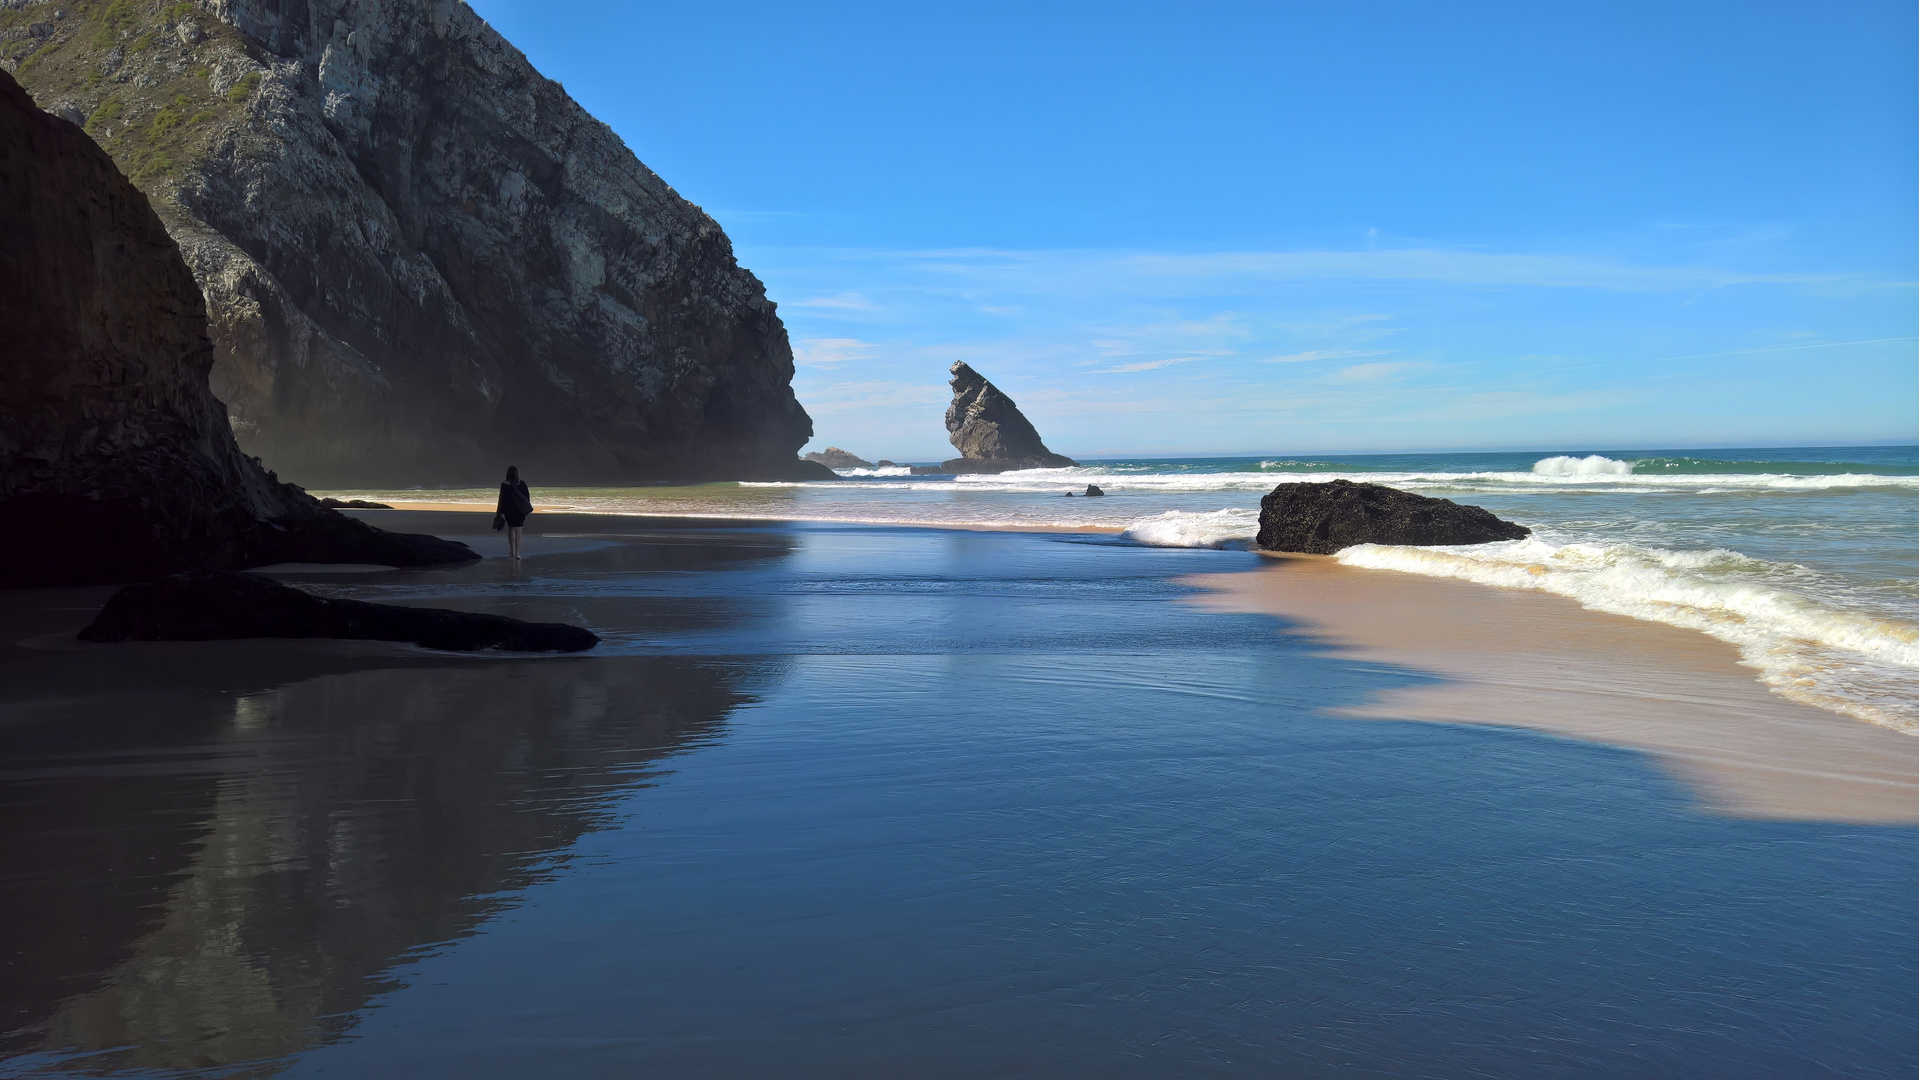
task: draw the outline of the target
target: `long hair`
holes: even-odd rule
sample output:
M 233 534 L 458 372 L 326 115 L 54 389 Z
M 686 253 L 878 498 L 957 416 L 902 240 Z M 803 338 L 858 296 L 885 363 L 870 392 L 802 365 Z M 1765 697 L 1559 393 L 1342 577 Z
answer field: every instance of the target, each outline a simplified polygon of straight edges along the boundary
M 517 483 L 519 480 L 519 474 L 517 466 L 509 466 L 506 473 L 506 481 L 509 483 Z

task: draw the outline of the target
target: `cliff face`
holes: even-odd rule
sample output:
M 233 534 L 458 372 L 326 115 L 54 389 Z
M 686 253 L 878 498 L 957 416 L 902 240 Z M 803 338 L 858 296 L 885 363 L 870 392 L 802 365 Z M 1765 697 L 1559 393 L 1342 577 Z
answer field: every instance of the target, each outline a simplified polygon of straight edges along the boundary
M 1033 425 L 1020 411 L 1015 402 L 964 362 L 957 362 L 950 368 L 950 385 L 954 396 L 944 417 L 950 441 L 963 456 L 943 462 L 941 469 L 946 472 L 993 473 L 1022 469 L 1072 467 L 1078 463 L 1047 449 Z
M 758 279 L 737 265 L 724 232 L 635 158 L 625 145 L 458 0 L 103 0 L 58 10 L 50 0 L 0 0 L 0 63 L 13 67 L 45 107 L 81 121 L 150 196 L 205 294 L 216 348 L 213 381 L 243 448 L 309 485 L 491 484 L 509 462 L 545 483 L 794 476 L 812 424 L 789 388 L 794 366 L 785 332 Z
M 207 382 L 213 351 L 199 289 L 148 201 L 81 130 L 37 109 L 12 78 L 0 73 L 0 328 L 0 521 L 0 586 L 128 581 L 190 568 L 228 568 L 286 561 L 343 561 L 414 565 L 474 558 L 464 544 L 384 533 L 327 509 L 241 454 Z

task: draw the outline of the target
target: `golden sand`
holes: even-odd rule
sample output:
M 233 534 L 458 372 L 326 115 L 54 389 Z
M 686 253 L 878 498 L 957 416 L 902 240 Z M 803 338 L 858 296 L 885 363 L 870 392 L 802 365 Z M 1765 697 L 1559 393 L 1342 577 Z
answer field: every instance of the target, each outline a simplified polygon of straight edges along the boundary
M 1346 716 L 1514 726 L 1643 751 L 1692 788 L 1705 806 L 1720 812 L 1755 818 L 1919 824 L 1919 738 L 1791 701 L 1767 691 L 1729 645 L 1692 631 L 1591 611 L 1564 597 L 1346 566 L 1324 556 L 1269 557 L 1253 571 L 1195 576 L 1184 580 L 1205 590 L 1193 602 L 1219 610 L 1277 615 L 1322 641 L 1338 655 L 1429 672 L 1444 682 L 1386 692 L 1366 705 L 1341 711 Z

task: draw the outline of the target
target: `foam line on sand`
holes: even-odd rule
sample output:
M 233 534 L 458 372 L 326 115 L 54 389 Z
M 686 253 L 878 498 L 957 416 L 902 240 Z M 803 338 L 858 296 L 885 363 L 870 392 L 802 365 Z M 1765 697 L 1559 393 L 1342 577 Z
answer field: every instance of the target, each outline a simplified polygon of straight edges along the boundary
M 1690 787 L 1709 810 L 1743 817 L 1871 823 L 1919 823 L 1919 738 L 1777 696 L 1757 681 L 1731 645 L 1682 629 L 1589 610 L 1564 597 L 1343 565 L 1328 557 L 1297 556 L 1265 559 L 1254 570 L 1182 578 L 1202 590 L 1191 601 L 1217 610 L 1275 615 L 1342 655 L 1440 675 L 1438 683 L 1389 691 L 1343 716 L 1513 726 L 1642 751 Z

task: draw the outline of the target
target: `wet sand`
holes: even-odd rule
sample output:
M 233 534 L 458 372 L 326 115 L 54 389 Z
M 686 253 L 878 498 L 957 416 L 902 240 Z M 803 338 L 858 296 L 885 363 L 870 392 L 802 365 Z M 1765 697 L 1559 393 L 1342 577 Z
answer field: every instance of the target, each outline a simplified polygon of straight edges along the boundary
M 1315 635 L 1339 656 L 1431 672 L 1443 681 L 1385 691 L 1363 705 L 1341 707 L 1339 716 L 1512 726 L 1646 752 L 1695 791 L 1705 808 L 1752 818 L 1893 824 L 1919 822 L 1919 738 L 1794 702 L 1767 691 L 1730 645 L 1691 631 L 1587 610 L 1567 598 L 1346 566 L 1321 556 L 1270 556 L 1256 570 L 1184 578 L 1204 591 L 1193 601 L 1214 610 L 1272 615 L 1288 621 L 1290 631 Z
M 1303 590 L 1334 608 L 1302 635 L 1259 608 L 1204 610 L 1185 581 L 1312 582 L 1247 552 L 1143 547 L 1099 537 L 560 514 L 534 516 L 525 563 L 510 563 L 486 513 L 369 511 L 359 517 L 466 540 L 490 557 L 457 567 L 283 574 L 327 594 L 589 624 L 606 643 L 578 658 L 451 657 L 384 643 L 292 641 L 81 643 L 71 639 L 111 589 L 19 590 L 0 598 L 0 859 L 0 1075 L 297 1076 L 1189 1076 L 1910 1076 L 1919 1055 L 1919 926 L 1912 896 L 1919 829 L 1708 813 L 1648 755 L 1506 725 L 1351 719 L 1395 712 L 1408 687 L 1457 688 L 1484 709 L 1487 686 L 1446 679 L 1447 650 L 1535 649 L 1584 633 L 1593 656 L 1538 675 L 1547 707 L 1577 681 L 1629 673 L 1600 616 L 1468 585 L 1373 574 L 1381 588 Z M 1332 640 L 1329 619 L 1356 618 L 1370 595 L 1385 645 Z M 1407 611 L 1458 624 L 1415 654 Z M 1528 619 L 1535 641 L 1501 645 L 1504 621 Z M 1713 643 L 1617 620 L 1698 651 Z M 1695 676 L 1675 694 L 1728 695 Z M 1726 687 L 1751 675 L 1720 664 Z
M 429 500 L 415 501 L 387 500 L 394 511 L 415 511 L 495 514 L 496 510 L 494 503 L 437 501 Z M 344 508 L 343 512 L 366 516 L 366 520 L 377 523 L 389 512 L 377 510 L 368 511 L 355 508 Z M 554 504 L 535 504 L 534 513 L 564 512 L 566 507 Z
M 1584 609 L 1563 597 L 1346 566 L 1324 557 L 1267 555 L 1254 571 L 1203 575 L 1185 580 L 1206 590 L 1195 602 L 1218 610 L 1278 616 L 1325 641 L 1343 656 L 1428 672 L 1442 681 L 1381 692 L 1366 704 L 1340 708 L 1341 716 L 1514 726 L 1649 753 L 1713 811 L 1756 818 L 1891 824 L 1919 823 L 1919 739 L 1774 695 L 1739 661 L 1734 647 L 1692 631 Z M 389 529 L 430 532 L 465 540 L 486 556 L 504 552 L 504 541 L 487 530 L 486 507 L 421 503 L 355 514 Z M 530 519 L 525 541 L 528 554 L 576 550 L 593 539 L 683 519 L 547 511 Z M 980 527 L 957 531 L 1114 534 L 1114 529 Z
M 934 520 L 918 521 L 914 520 L 867 522 L 827 518 L 819 519 L 780 518 L 771 520 L 894 528 L 932 528 L 973 532 L 1008 532 L 1119 535 L 1124 529 L 1104 526 L 989 524 L 956 523 Z M 627 522 L 705 520 L 719 524 L 749 522 L 754 518 L 716 516 L 703 518 L 698 515 L 610 514 L 573 509 L 563 505 L 535 505 L 536 518 L 529 518 L 528 535 L 545 531 L 565 530 L 582 518 L 610 518 Z M 453 513 L 493 515 L 493 504 L 423 501 L 388 500 L 392 511 L 349 511 L 380 527 L 396 531 L 430 531 L 426 525 L 405 523 L 395 515 L 403 512 L 441 514 Z M 467 524 L 442 520 L 435 523 L 441 528 L 454 528 L 466 532 Z

